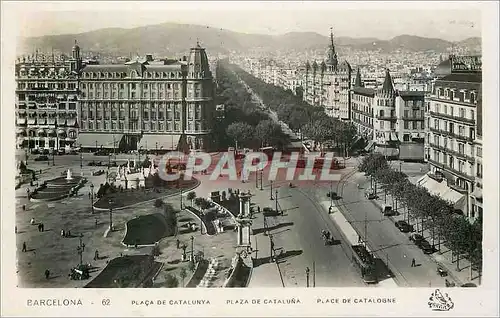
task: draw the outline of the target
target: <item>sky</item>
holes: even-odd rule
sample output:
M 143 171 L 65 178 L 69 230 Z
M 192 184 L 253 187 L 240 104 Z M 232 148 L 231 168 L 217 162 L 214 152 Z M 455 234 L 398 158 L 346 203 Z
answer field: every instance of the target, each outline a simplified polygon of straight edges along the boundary
M 32 3 L 22 5 L 11 3 L 18 13 L 19 34 L 23 36 L 37 36 L 55 34 L 79 33 L 102 28 L 113 27 L 127 28 L 169 22 L 205 25 L 244 33 L 281 34 L 289 32 L 316 32 L 327 36 L 331 26 L 337 36 L 364 37 L 373 37 L 381 39 L 389 39 L 397 35 L 406 34 L 456 41 L 475 36 L 481 36 L 481 7 L 476 3 L 460 2 L 456 3 L 430 2 L 389 2 L 385 3 L 369 2 L 358 3 L 304 2 L 270 2 L 266 3 L 252 2 L 237 3 L 233 2 L 140 2 L 101 2 L 90 2 Z

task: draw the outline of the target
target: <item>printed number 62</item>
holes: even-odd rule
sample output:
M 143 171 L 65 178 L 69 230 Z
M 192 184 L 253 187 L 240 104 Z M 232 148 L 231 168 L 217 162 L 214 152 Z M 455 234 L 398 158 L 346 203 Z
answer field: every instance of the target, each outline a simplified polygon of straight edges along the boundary
M 102 299 L 102 305 L 105 306 L 110 306 L 110 299 Z

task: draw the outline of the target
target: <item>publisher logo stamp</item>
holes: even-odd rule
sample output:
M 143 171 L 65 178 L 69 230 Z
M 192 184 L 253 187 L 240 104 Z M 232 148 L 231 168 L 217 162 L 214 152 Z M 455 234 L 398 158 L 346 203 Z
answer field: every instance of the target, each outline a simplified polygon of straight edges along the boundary
M 431 295 L 429 298 L 428 304 L 429 308 L 433 310 L 434 311 L 448 311 L 454 308 L 454 304 L 453 302 L 447 293 L 443 293 L 438 289 L 436 289 Z

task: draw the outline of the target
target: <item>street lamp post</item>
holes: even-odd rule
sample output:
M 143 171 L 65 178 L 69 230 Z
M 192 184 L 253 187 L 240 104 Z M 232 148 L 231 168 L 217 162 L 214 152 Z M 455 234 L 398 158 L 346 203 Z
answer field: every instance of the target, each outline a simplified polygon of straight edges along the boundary
M 82 170 L 83 166 L 83 158 L 82 147 L 81 149 L 82 144 L 80 144 L 80 167 Z
M 55 166 L 55 154 L 56 150 L 57 149 L 53 148 L 52 153 L 52 165 Z
M 90 186 L 90 190 L 91 190 L 90 194 L 91 194 L 90 198 L 91 208 L 91 214 L 94 214 L 93 197 L 94 199 L 94 186 L 91 182 Z
M 333 180 L 330 184 L 330 208 L 334 207 L 333 206 Z
M 255 178 L 255 184 L 257 190 L 258 187 L 258 179 L 259 171 L 257 171 L 255 172 L 255 176 L 256 180 Z
M 306 287 L 309 287 L 309 277 L 310 271 L 309 267 L 306 267 L 305 274 L 306 272 Z
M 183 190 L 181 187 L 180 198 L 180 208 L 182 211 L 183 207 Z
M 82 242 L 83 236 L 83 234 L 80 234 L 79 239 L 79 246 L 77 248 L 77 252 L 79 255 L 79 264 L 82 265 L 83 263 L 83 253 L 85 248 L 85 244 Z
M 276 188 L 275 193 L 275 199 L 276 213 L 279 213 L 278 208 L 278 191 Z
M 156 155 L 158 155 L 158 142 L 155 142 L 155 147 Z
M 98 148 L 98 142 L 96 139 L 95 143 L 95 147 L 96 151 L 95 149 L 96 152 Z
M 194 236 L 191 236 L 190 241 L 191 239 L 191 260 L 194 264 Z
M 263 190 L 263 170 L 260 170 L 260 176 L 261 174 L 260 183 L 260 190 Z
M 274 200 L 273 195 L 272 186 L 273 184 L 271 179 L 270 182 L 270 200 Z
M 108 201 L 109 205 L 109 221 L 110 225 L 109 228 L 110 232 L 113 231 L 112 214 L 112 209 L 111 204 L 114 202 L 111 200 Z

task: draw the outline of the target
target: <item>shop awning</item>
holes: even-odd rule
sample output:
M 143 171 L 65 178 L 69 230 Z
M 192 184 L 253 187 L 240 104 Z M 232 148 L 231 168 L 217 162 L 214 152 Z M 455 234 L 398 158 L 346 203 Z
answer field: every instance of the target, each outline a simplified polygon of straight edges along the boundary
M 154 135 L 149 133 L 148 135 L 144 135 L 138 144 L 138 150 L 141 146 L 143 149 L 152 150 L 156 149 L 161 150 L 159 149 L 166 150 L 177 150 L 179 142 L 181 135 L 170 135 L 164 134 L 160 135 L 158 134 Z
M 389 139 L 392 141 L 397 141 L 399 140 L 397 134 L 395 132 L 391 132 L 389 135 Z
M 374 145 L 374 141 L 369 141 L 367 145 L 364 150 L 366 151 L 370 151 L 373 147 Z
M 400 151 L 396 148 L 386 147 L 375 147 L 374 153 L 378 153 L 386 157 L 394 157 L 398 156 L 399 152 Z
M 48 135 L 51 136 L 55 136 L 56 135 L 56 131 L 52 129 L 48 131 Z
M 36 119 L 34 118 L 29 118 L 27 121 L 27 122 L 29 125 L 33 125 L 36 124 Z
M 477 187 L 476 187 L 474 191 L 472 192 L 471 196 L 477 199 L 478 200 L 482 200 L 483 198 L 482 189 Z
M 26 133 L 25 129 L 21 128 L 18 128 L 16 131 L 17 134 L 25 134 Z
M 75 126 L 76 122 L 76 119 L 74 118 L 72 119 L 67 119 L 66 121 L 66 125 L 69 126 Z
M 16 122 L 18 123 L 16 124 L 22 125 L 26 124 L 26 118 L 17 118 Z
M 44 118 L 39 118 L 37 122 L 38 122 L 39 125 L 45 125 L 46 123 L 46 119 Z
M 91 148 L 95 148 L 97 143 L 97 148 L 105 148 L 109 149 L 118 148 L 123 137 L 123 134 L 109 134 L 87 133 L 80 133 L 77 138 L 76 143 L 81 145 L 81 147 Z
M 38 135 L 46 135 L 46 134 L 45 130 L 41 129 L 40 129 L 37 131 Z
M 63 129 L 59 129 L 58 132 L 59 136 L 65 136 L 66 135 L 66 131 Z
M 47 120 L 47 124 L 50 125 L 55 125 L 56 121 L 56 119 L 54 118 L 48 118 Z
M 66 124 L 66 119 L 60 118 L 58 119 L 57 120 L 57 124 L 63 126 L 67 125 Z
M 417 184 L 425 188 L 432 194 L 440 196 L 443 199 L 452 203 L 452 204 L 456 204 L 464 195 L 453 189 L 449 187 L 445 181 L 439 182 L 431 178 L 427 174 L 417 181 Z
M 405 144 L 400 144 L 399 149 L 399 159 L 402 160 L 424 160 L 424 144 L 420 143 L 403 143 Z

